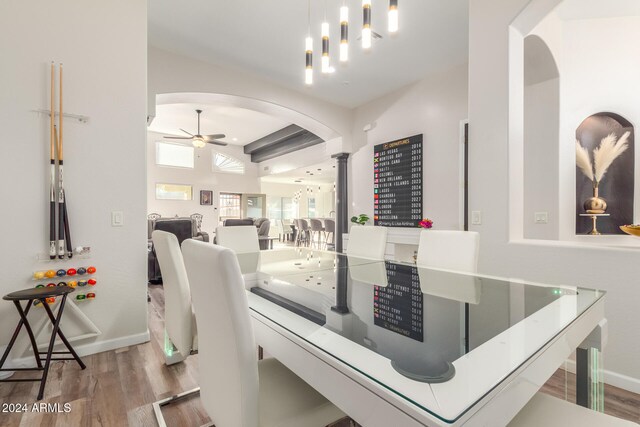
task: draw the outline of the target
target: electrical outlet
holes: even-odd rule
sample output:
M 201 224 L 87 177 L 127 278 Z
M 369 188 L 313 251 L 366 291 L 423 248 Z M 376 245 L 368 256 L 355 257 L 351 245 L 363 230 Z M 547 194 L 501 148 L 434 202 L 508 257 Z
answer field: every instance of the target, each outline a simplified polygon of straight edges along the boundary
M 112 211 L 111 220 L 111 226 L 114 227 L 122 227 L 124 224 L 124 216 L 122 211 Z
M 481 211 L 472 211 L 471 214 L 471 221 L 472 225 L 481 225 L 482 223 L 482 218 Z
M 548 212 L 535 212 L 534 215 L 534 223 L 539 224 L 547 224 L 548 222 Z

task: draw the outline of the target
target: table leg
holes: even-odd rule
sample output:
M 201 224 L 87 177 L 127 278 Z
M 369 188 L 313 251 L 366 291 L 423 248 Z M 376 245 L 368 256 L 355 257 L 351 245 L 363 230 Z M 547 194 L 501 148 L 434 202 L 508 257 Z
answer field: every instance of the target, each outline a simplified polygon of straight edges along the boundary
M 606 319 L 599 325 L 579 347 L 576 351 L 576 403 L 581 406 L 600 412 L 604 412 L 604 385 L 602 367 L 602 357 L 601 352 L 606 341 L 607 325 Z

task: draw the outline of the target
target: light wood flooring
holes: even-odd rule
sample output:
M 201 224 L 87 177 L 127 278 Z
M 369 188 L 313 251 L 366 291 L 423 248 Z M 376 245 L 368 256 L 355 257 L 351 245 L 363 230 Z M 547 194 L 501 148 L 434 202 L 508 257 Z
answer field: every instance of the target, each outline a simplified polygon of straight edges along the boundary
M 38 383 L 0 383 L 0 411 L 5 403 L 25 403 L 29 405 L 29 413 L 0 413 L 0 427 L 65 427 L 69 426 L 138 427 L 156 426 L 151 403 L 197 386 L 197 356 L 190 357 L 185 362 L 168 367 L 164 365 L 163 348 L 163 336 L 164 299 L 162 286 L 150 286 L 149 321 L 151 342 L 97 354 L 82 358 L 88 368 L 82 372 L 74 361 L 55 362 L 51 368 L 43 402 L 51 404 L 71 404 L 71 411 L 67 413 L 30 412 L 37 392 Z M 181 427 L 200 426 L 210 422 L 198 398 L 198 396 L 163 408 L 163 412 L 168 425 Z M 640 422 L 640 396 L 611 386 L 605 386 L 605 412 L 618 417 Z M 565 381 L 567 382 L 569 399 L 575 399 L 575 376 L 559 369 L 542 390 L 560 398 L 565 398 Z M 346 427 L 350 424 L 348 420 L 343 420 L 331 427 Z M 28 378 L 28 373 L 17 373 L 14 378 Z

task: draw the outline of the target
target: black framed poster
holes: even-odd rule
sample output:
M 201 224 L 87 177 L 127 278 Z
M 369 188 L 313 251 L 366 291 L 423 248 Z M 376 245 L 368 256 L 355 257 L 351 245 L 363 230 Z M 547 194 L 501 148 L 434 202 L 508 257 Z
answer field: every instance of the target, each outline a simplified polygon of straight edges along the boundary
M 423 172 L 423 134 L 410 137 L 374 146 L 374 225 L 392 227 L 417 227 L 419 222 L 422 218 L 423 194 L 422 176 Z

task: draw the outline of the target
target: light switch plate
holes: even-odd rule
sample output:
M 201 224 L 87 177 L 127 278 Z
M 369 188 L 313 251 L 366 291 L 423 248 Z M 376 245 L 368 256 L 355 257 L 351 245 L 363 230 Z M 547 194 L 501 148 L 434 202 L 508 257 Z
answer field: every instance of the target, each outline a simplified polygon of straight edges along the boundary
M 482 218 L 481 211 L 472 211 L 471 214 L 471 221 L 472 225 L 481 225 L 482 221 Z
M 120 227 L 124 225 L 124 216 L 122 211 L 112 211 L 111 216 L 111 223 L 112 227 Z
M 548 212 L 535 212 L 534 215 L 534 222 L 537 224 L 547 224 L 548 222 Z

